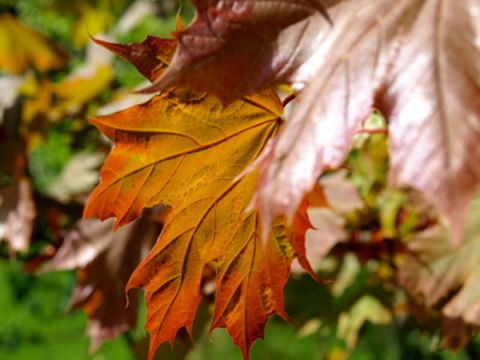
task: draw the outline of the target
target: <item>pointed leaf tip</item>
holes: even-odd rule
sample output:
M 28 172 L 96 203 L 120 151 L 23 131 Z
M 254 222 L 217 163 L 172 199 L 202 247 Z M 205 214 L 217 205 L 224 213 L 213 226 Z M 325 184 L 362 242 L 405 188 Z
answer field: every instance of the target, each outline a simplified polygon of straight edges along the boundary
M 152 36 L 147 36 L 142 42 L 126 44 L 121 44 L 113 43 L 98 39 L 92 38 L 94 42 L 108 49 L 124 59 L 136 67 L 137 70 L 148 79 L 153 82 L 165 71 L 170 62 L 176 47 L 176 41 L 173 39 L 165 39 Z M 157 90 L 148 91 L 148 93 L 157 91 Z

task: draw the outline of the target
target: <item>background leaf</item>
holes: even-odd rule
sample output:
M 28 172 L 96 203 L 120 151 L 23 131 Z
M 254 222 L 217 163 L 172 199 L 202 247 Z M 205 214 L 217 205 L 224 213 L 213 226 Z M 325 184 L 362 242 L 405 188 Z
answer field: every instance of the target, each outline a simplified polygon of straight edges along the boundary
M 439 225 L 426 230 L 414 236 L 408 241 L 407 245 L 411 252 L 399 266 L 399 281 L 409 292 L 425 311 L 440 311 L 443 318 L 443 336 L 446 343 L 455 348 L 462 348 L 469 339 L 468 334 L 474 329 L 479 329 L 478 313 L 480 296 L 476 283 L 478 276 L 478 255 L 480 248 L 478 216 L 480 209 L 480 202 L 477 198 L 473 203 L 467 217 L 466 227 L 463 244 L 453 251 L 450 247 L 448 233 L 445 225 Z

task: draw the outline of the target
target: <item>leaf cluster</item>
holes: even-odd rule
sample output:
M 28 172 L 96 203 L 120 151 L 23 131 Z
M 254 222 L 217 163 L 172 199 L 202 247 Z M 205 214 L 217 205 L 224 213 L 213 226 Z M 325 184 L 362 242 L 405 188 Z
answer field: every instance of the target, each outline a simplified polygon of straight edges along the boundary
M 479 328 L 477 279 L 478 235 L 477 163 L 479 78 L 476 62 L 478 51 L 480 1 L 449 2 L 412 0 L 348 1 L 287 0 L 253 1 L 192 1 L 197 14 L 187 27 L 174 13 L 173 1 L 157 5 L 158 20 L 146 2 L 121 0 L 82 1 L 67 9 L 62 1 L 44 0 L 31 8 L 22 0 L 0 14 L 0 67 L 7 94 L 0 104 L 0 151 L 12 155 L 0 161 L 0 240 L 5 240 L 4 256 L 20 256 L 29 272 L 76 269 L 76 281 L 69 307 L 83 309 L 89 319 L 90 349 L 95 350 L 105 341 L 136 326 L 138 303 L 134 288 L 144 288 L 146 303 L 145 326 L 150 335 L 149 342 L 131 338 L 128 342 L 139 357 L 172 356 L 189 359 L 239 356 L 248 359 L 254 341 L 265 336 L 289 345 L 291 337 L 310 350 L 308 355 L 300 345 L 274 350 L 268 342 L 257 349 L 276 358 L 362 356 L 397 358 L 437 356 L 450 358 L 449 347 L 466 357 L 478 350 L 472 338 Z M 133 96 L 130 89 L 142 80 L 120 57 L 132 64 L 149 83 Z M 380 332 L 388 333 L 388 347 L 379 346 L 374 340 Z M 233 349 L 220 328 L 225 328 L 240 351 Z M 59 27 L 52 27 L 50 19 L 64 13 Z M 199 338 L 200 345 L 192 351 L 187 338 Z M 175 343 L 175 351 L 170 354 L 163 342 Z M 297 330 L 282 322 L 276 315 L 299 326 Z M 131 27 L 133 14 L 145 14 Z M 218 345 L 206 345 L 210 332 Z M 125 289 L 131 305 L 125 308 Z M 166 38 L 174 26 L 173 38 Z

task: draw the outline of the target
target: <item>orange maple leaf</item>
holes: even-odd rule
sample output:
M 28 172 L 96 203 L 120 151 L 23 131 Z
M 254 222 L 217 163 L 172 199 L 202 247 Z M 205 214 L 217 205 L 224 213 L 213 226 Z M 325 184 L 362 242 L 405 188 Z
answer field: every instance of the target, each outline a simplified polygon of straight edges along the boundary
M 211 329 L 225 326 L 247 360 L 252 343 L 259 337 L 263 337 L 264 327 L 269 316 L 276 313 L 287 319 L 283 304 L 283 288 L 288 278 L 290 268 L 303 228 L 294 233 L 279 219 L 275 222 L 266 245 L 260 241 L 261 225 L 256 211 L 245 211 L 256 186 L 257 173 L 251 173 L 241 178 L 238 177 L 258 155 L 266 142 L 277 130 L 283 106 L 274 91 L 269 90 L 241 99 L 224 108 L 217 98 L 207 94 L 176 88 L 164 92 L 145 103 L 112 115 L 92 119 L 93 123 L 116 144 L 101 171 L 101 183 L 92 194 L 85 209 L 85 216 L 116 217 L 115 226 L 124 225 L 140 216 L 142 209 L 162 203 L 172 209 L 165 220 L 164 230 L 152 251 L 134 272 L 126 289 L 145 286 L 148 311 L 146 325 L 151 334 L 150 358 L 160 343 L 173 340 L 180 328 L 185 327 L 190 334 L 198 305 L 201 299 L 201 280 L 204 267 L 214 262 L 217 271 L 216 286 L 216 300 Z M 136 66 L 152 81 L 164 71 L 174 50 L 173 40 L 165 40 L 149 37 L 143 43 L 126 45 L 111 44 L 99 41 Z

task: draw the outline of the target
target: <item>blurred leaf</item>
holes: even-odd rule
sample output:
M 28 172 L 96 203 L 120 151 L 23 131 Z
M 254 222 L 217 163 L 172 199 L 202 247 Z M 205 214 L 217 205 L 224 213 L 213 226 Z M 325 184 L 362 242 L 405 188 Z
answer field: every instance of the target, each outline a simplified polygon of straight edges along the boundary
M 113 233 L 113 220 L 103 222 L 97 219 L 88 219 L 79 222 L 76 228 L 72 230 L 66 235 L 64 243 L 45 270 L 47 271 L 77 268 L 77 283 L 70 302 L 70 308 L 82 308 L 86 313 L 89 319 L 88 334 L 91 338 L 90 350 L 95 351 L 103 341 L 115 338 L 118 334 L 136 326 L 138 306 L 138 292 L 129 296 L 130 300 L 127 307 L 125 292 L 125 287 L 133 271 L 150 250 L 159 234 L 159 226 L 150 211 L 141 218 Z
M 102 64 L 83 68 L 90 71 L 81 73 L 73 73 L 67 78 L 54 86 L 53 95 L 58 100 L 49 112 L 49 116 L 53 119 L 58 120 L 67 115 L 71 115 L 76 113 L 84 106 L 99 96 L 109 85 L 113 77 L 113 72 L 111 66 Z
M 33 222 L 36 215 L 35 205 L 32 198 L 32 190 L 27 178 L 21 178 L 17 183 L 7 187 L 0 187 L 0 239 L 6 241 L 11 252 L 22 251 L 26 251 L 29 245 L 33 227 Z
M 361 266 L 356 256 L 351 253 L 349 253 L 342 257 L 341 266 L 339 271 L 331 288 L 331 292 L 335 297 L 339 297 L 350 287 L 360 280 L 359 279 L 358 276 L 361 270 Z
M 112 19 L 112 15 L 110 5 L 108 0 L 101 0 L 97 2 L 96 6 L 93 6 L 84 1 L 80 2 L 77 2 L 77 6 L 78 18 L 74 25 L 73 30 L 72 39 L 75 46 L 82 47 L 88 43 L 90 34 L 94 35 L 105 30 Z
M 41 72 L 43 72 L 53 69 L 57 70 L 63 68 L 67 57 L 65 53 L 58 48 L 43 35 L 33 30 L 22 24 L 19 20 L 9 13 L 2 13 L 0 16 L 0 70 L 7 71 L 16 74 L 21 74 L 33 66 Z
M 92 101 L 98 98 L 105 89 L 109 88 L 111 82 L 113 78 L 113 71 L 110 64 L 112 58 L 111 53 L 107 51 L 93 42 L 90 42 L 86 52 L 86 61 L 58 83 L 53 82 L 49 79 L 45 78 L 38 79 L 32 76 L 22 85 L 21 91 L 26 97 L 23 112 L 23 120 L 28 123 L 32 122 L 37 117 L 51 122 L 60 120 L 65 117 L 79 113 Z
M 22 121 L 27 124 L 31 123 L 35 119 L 39 116 L 48 116 L 52 107 L 53 99 L 53 83 L 49 80 L 44 78 L 38 79 L 32 74 L 30 74 L 20 88 L 20 93 L 25 97 L 22 110 Z
M 363 203 L 358 193 L 357 187 L 349 180 L 348 173 L 345 169 L 341 169 L 321 177 L 319 181 L 325 195 L 328 204 L 331 209 L 340 214 L 363 208 Z
M 79 201 L 81 195 L 86 196 L 93 188 L 97 184 L 99 175 L 98 174 L 100 165 L 104 162 L 105 156 L 101 153 L 88 153 L 84 152 L 72 155 L 68 161 L 64 166 L 58 177 L 50 184 L 46 190 L 46 193 L 53 198 L 61 202 L 69 202 L 75 199 Z
M 391 322 L 392 318 L 391 312 L 387 309 L 375 298 L 369 295 L 364 295 L 346 312 L 342 312 L 340 315 L 338 325 L 337 334 L 340 338 L 344 339 L 347 345 L 347 351 L 351 351 L 357 343 L 359 332 L 364 323 L 368 321 L 377 324 L 388 324 Z
M 388 160 L 387 139 L 385 119 L 375 110 L 363 125 L 360 131 L 355 135 L 353 147 L 347 158 L 345 165 L 350 171 L 350 181 L 357 187 L 360 194 L 366 203 L 372 205 L 375 197 L 381 189 L 383 189 L 386 183 L 386 176 L 388 168 Z
M 443 327 L 443 337 L 446 345 L 458 349 L 464 346 L 470 337 L 471 329 L 480 329 L 480 289 L 477 284 L 480 276 L 480 269 L 478 261 L 480 257 L 480 223 L 478 219 L 480 215 L 480 199 L 475 199 L 467 216 L 464 240 L 461 246 L 456 249 L 452 249 L 447 227 L 443 225 L 434 226 L 410 238 L 407 245 L 410 252 L 399 265 L 399 281 L 413 297 L 413 299 L 427 309 L 439 309 L 444 319 L 444 324 L 451 324 Z

